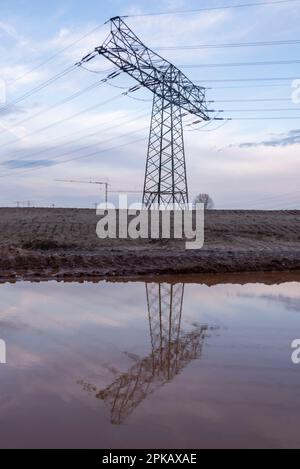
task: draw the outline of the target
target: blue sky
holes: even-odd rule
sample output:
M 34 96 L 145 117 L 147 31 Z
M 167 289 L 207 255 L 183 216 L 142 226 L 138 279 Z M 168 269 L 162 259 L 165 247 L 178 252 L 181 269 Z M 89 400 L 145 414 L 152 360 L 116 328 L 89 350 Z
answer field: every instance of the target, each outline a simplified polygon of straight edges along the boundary
M 112 65 L 99 56 L 88 65 L 95 73 L 78 68 L 15 105 L 9 103 L 73 64 L 105 39 L 109 25 L 95 29 L 112 16 L 209 7 L 249 2 L 241 1 L 162 1 L 158 2 L 134 1 L 38 1 L 2 0 L 0 23 L 0 77 L 6 86 L 7 106 L 0 113 L 0 150 L 1 206 L 14 205 L 16 200 L 32 200 L 38 205 L 79 206 L 91 207 L 103 197 L 96 185 L 71 185 L 55 182 L 57 178 L 71 179 L 90 178 L 109 181 L 113 189 L 142 189 L 152 97 L 148 90 L 138 90 L 131 98 L 121 94 L 135 82 L 123 74 L 111 81 L 111 85 L 97 86 L 60 105 L 61 101 L 101 80 Z M 159 48 L 207 44 L 223 44 L 300 39 L 300 1 L 269 6 L 209 11 L 183 15 L 133 17 L 126 20 L 142 41 L 182 68 L 188 77 L 207 87 L 207 99 L 216 101 L 211 107 L 224 110 L 224 116 L 234 118 L 224 126 L 214 122 L 205 127 L 186 128 L 185 135 L 186 156 L 190 193 L 207 192 L 214 198 L 216 207 L 300 208 L 299 178 L 300 104 L 292 102 L 292 80 L 244 81 L 249 79 L 291 77 L 300 79 L 300 64 L 229 66 L 210 66 L 216 64 L 248 62 L 299 60 L 299 44 L 276 46 L 159 50 Z M 272 120 L 240 120 L 241 117 L 280 117 Z M 270 101 L 245 102 L 245 99 L 266 99 Z M 187 116 L 186 124 L 194 120 Z M 291 115 L 299 118 L 288 120 Z M 45 61 L 43 66 L 35 67 Z

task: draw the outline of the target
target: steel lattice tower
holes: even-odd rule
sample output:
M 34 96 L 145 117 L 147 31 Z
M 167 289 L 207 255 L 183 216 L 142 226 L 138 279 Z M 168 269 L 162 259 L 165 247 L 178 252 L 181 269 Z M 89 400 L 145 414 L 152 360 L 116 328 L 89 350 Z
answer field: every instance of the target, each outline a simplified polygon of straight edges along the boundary
M 120 17 L 110 18 L 111 31 L 101 47 L 96 47 L 95 51 L 84 57 L 78 65 L 89 61 L 99 54 L 104 56 L 120 69 L 128 74 L 138 81 L 139 85 L 131 87 L 128 92 L 133 92 L 142 85 L 154 93 L 144 184 L 143 195 L 143 204 L 147 207 L 158 205 L 178 204 L 182 206 L 188 202 L 188 193 L 184 147 L 182 117 L 182 109 L 197 116 L 202 120 L 209 120 L 206 104 L 204 88 L 195 85 L 175 66 L 144 45 Z M 113 78 L 118 73 L 114 72 L 107 78 Z
M 143 194 L 143 205 L 149 207 L 155 204 L 183 204 L 188 203 L 188 193 L 186 172 L 182 120 L 182 114 L 180 106 L 173 104 L 172 99 L 163 98 L 154 93 L 148 148 L 145 175 Z

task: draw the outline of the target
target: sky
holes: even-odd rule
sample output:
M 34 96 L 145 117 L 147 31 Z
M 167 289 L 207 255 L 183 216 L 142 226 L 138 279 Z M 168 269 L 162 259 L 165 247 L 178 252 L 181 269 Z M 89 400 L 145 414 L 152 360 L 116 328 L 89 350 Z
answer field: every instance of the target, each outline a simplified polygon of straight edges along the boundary
M 54 0 L 50 2 L 33 0 L 1 0 L 0 33 L 0 173 L 1 184 L 0 206 L 15 206 L 17 201 L 40 206 L 93 207 L 96 202 L 103 201 L 104 193 L 102 186 L 89 184 L 71 184 L 55 181 L 60 179 L 109 181 L 110 187 L 110 200 L 114 201 L 118 190 L 142 190 L 153 95 L 149 90 L 140 89 L 129 95 L 122 94 L 135 84 L 135 80 L 123 73 L 105 83 L 101 82 L 114 67 L 104 57 L 98 56 L 88 64 L 88 70 L 72 66 L 104 41 L 109 32 L 108 18 L 119 15 L 130 15 L 124 20 L 143 42 L 180 68 L 195 83 L 205 87 L 210 110 L 223 112 L 210 114 L 233 119 L 225 122 L 215 121 L 190 125 L 196 119 L 191 115 L 184 118 L 184 129 L 187 176 L 191 200 L 198 192 L 208 192 L 218 208 L 235 208 L 300 209 L 299 175 L 300 171 L 300 80 L 300 63 L 285 63 L 300 60 L 299 52 L 300 44 L 227 47 L 223 45 L 259 42 L 300 40 L 300 1 L 233 9 L 229 8 L 159 16 L 129 16 L 148 13 L 167 12 L 249 3 L 245 1 L 216 0 L 204 1 L 138 1 Z M 182 46 L 216 46 L 186 49 Z M 264 61 L 277 63 L 256 65 Z M 141 198 L 140 193 L 130 196 Z M 27 93 L 28 97 L 17 101 Z

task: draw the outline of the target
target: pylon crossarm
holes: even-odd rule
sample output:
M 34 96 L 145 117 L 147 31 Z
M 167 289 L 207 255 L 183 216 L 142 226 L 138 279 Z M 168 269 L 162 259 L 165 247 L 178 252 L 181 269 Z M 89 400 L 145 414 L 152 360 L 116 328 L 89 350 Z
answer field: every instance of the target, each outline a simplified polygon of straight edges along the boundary
M 203 87 L 197 86 L 182 73 L 179 69 L 143 44 L 139 39 L 120 17 L 115 17 L 110 20 L 111 30 L 107 38 L 101 46 L 94 48 L 97 53 L 104 56 L 120 69 L 130 75 L 142 85 L 161 97 L 163 96 L 167 101 L 171 101 L 187 111 L 200 117 L 204 120 L 209 120 L 205 97 L 205 91 Z M 82 63 L 91 59 L 90 55 L 82 59 Z

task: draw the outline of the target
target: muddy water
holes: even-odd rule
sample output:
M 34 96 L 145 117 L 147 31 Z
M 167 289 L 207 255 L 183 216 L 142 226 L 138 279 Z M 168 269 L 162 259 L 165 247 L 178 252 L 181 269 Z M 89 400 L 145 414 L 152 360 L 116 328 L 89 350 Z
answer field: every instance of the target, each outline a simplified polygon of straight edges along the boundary
M 188 448 L 227 447 L 300 447 L 300 366 L 292 363 L 291 340 L 300 337 L 300 283 L 288 282 L 278 285 L 250 284 L 221 284 L 210 286 L 192 283 L 82 283 L 23 283 L 1 285 L 0 334 L 6 345 L 6 364 L 0 364 L 0 446 L 5 447 Z

